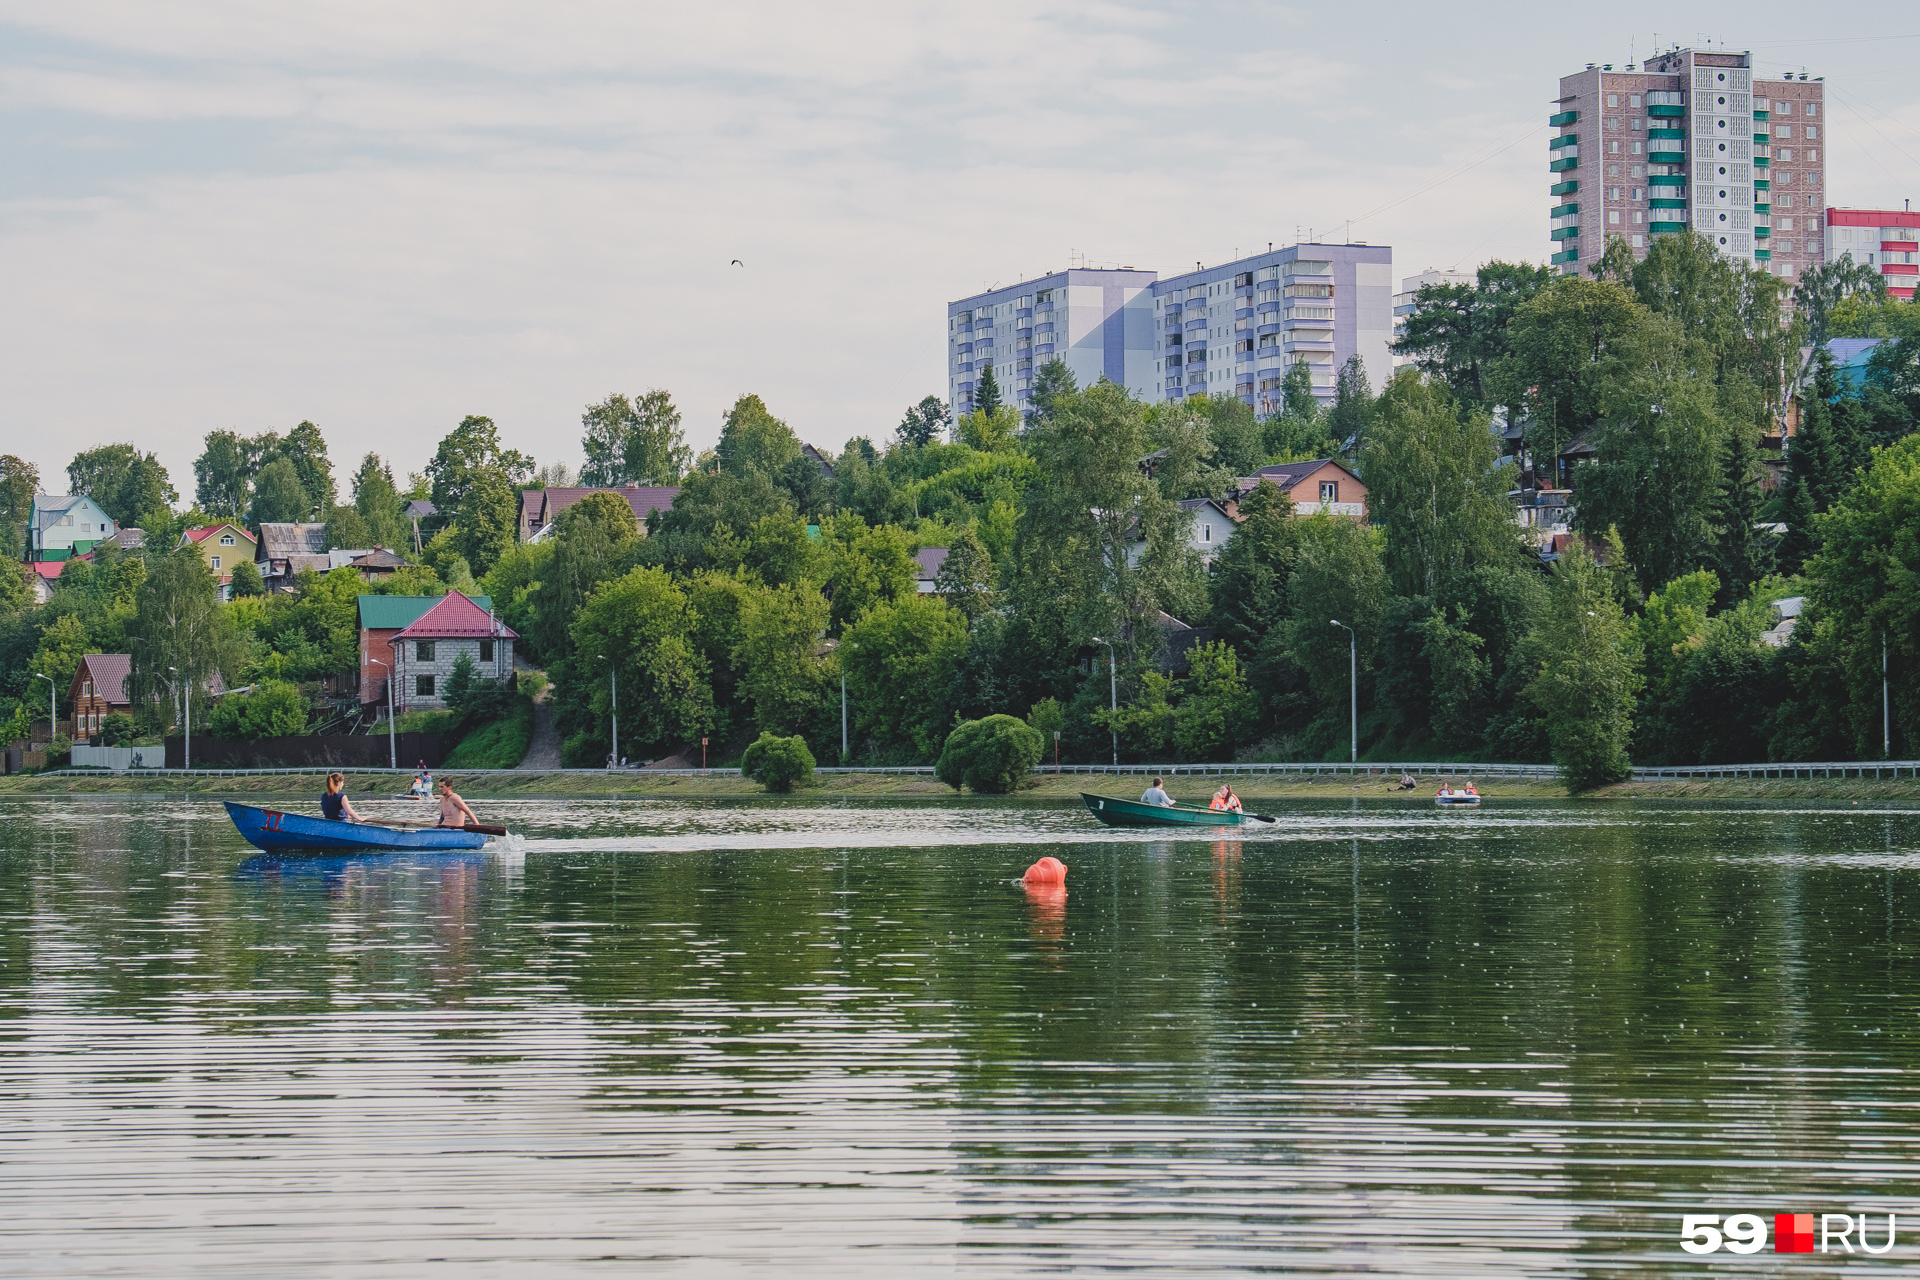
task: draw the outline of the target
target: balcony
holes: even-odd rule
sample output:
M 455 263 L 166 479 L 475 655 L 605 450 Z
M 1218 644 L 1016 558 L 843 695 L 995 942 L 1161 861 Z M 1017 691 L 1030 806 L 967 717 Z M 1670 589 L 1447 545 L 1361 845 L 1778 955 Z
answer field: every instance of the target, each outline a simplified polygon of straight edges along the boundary
M 1650 176 L 1647 181 L 1650 187 L 1685 187 L 1687 180 L 1685 175 L 1671 174 Z
M 1666 198 L 1651 198 L 1648 203 L 1652 209 L 1668 209 L 1683 210 L 1687 207 L 1687 203 L 1684 199 Z
M 1764 239 L 1770 237 L 1771 231 L 1770 226 L 1757 226 L 1753 228 L 1753 233 L 1756 238 Z
M 1550 219 L 1556 219 L 1565 216 L 1577 215 L 1579 211 L 1579 204 L 1565 204 L 1549 210 L 1548 215 Z
M 1770 249 L 1760 248 L 1754 251 L 1754 259 L 1763 261 L 1770 260 Z
M 1685 152 L 1675 151 L 1655 151 L 1648 154 L 1648 159 L 1651 163 L 1666 164 L 1684 164 L 1686 160 Z
M 1579 185 L 1577 180 L 1567 180 L 1552 185 L 1549 189 L 1550 196 L 1560 197 L 1577 193 Z
M 1770 168 L 1770 157 L 1766 156 L 1754 156 L 1752 163 L 1757 168 Z
M 1550 240 L 1559 241 L 1577 239 L 1581 233 L 1578 225 L 1554 229 L 1550 233 Z
M 1578 141 L 1578 134 L 1566 134 L 1550 139 L 1549 146 L 1550 151 L 1560 150 L 1576 146 Z
M 1550 265 L 1560 265 L 1579 261 L 1579 252 L 1576 245 L 1561 252 L 1553 254 L 1550 259 Z
M 1770 215 L 1770 203 L 1760 202 L 1756 202 L 1754 206 L 1754 212 L 1759 215 Z
M 1686 222 L 1671 221 L 1667 222 L 1653 222 L 1649 224 L 1650 234 L 1674 234 L 1684 232 L 1687 228 Z
M 1752 117 L 1757 121 L 1766 121 L 1770 119 L 1770 112 L 1767 110 L 1755 110 Z
M 1551 127 L 1560 128 L 1576 122 L 1578 118 L 1578 112 L 1574 110 L 1569 110 L 1552 115 L 1547 122 Z
M 1756 178 L 1753 185 L 1757 191 L 1761 191 L 1770 190 L 1770 180 L 1766 179 Z
M 1648 130 L 1648 138 L 1654 140 L 1667 140 L 1684 141 L 1686 135 L 1684 130 L 1678 129 L 1666 129 L 1654 128 Z
M 1755 132 L 1752 136 L 1754 144 L 1758 146 L 1769 146 L 1771 141 L 1771 135 L 1768 133 Z
M 1578 158 L 1573 156 L 1556 159 L 1550 162 L 1550 172 L 1565 172 L 1578 167 Z
M 1649 116 L 1659 118 L 1675 118 L 1684 117 L 1686 113 L 1685 105 L 1659 104 L 1651 104 L 1646 108 Z

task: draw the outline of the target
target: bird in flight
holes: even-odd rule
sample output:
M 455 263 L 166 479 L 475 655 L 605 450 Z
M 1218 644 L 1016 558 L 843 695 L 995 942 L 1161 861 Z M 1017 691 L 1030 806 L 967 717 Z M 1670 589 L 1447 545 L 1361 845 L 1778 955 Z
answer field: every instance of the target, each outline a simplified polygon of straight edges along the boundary
M 740 266 L 745 267 L 742 261 L 736 258 L 732 260 L 730 265 Z

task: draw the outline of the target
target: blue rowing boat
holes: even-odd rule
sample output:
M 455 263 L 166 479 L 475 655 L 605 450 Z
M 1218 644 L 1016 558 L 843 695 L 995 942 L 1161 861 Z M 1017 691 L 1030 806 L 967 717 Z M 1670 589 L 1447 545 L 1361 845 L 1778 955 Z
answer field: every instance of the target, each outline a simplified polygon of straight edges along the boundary
M 226 809 L 242 837 L 255 847 L 267 852 L 294 851 L 369 852 L 478 849 L 486 843 L 487 833 L 455 828 L 398 828 L 369 823 L 328 820 L 225 801 Z

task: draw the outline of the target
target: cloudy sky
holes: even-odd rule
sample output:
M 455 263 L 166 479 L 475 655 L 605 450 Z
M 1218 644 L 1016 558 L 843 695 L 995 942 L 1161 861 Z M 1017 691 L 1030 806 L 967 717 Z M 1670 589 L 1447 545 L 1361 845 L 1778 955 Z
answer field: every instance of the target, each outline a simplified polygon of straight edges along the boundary
M 319 423 L 341 475 L 370 449 L 413 471 L 464 413 L 492 415 L 506 442 L 548 462 L 578 463 L 580 408 L 612 391 L 666 387 L 684 410 L 690 441 L 708 446 L 732 397 L 755 390 L 806 439 L 834 449 L 853 434 L 885 435 L 908 403 L 943 388 L 944 302 L 1077 260 L 1174 270 L 1315 232 L 1394 245 L 1396 273 L 1545 255 L 1547 105 L 1561 73 L 1679 41 L 1752 49 L 1763 71 L 1805 68 L 1829 84 L 1830 192 L 1837 203 L 1882 207 L 1920 196 L 1920 19 L 1891 0 L 1856 0 L 1809 22 L 1804 4 L 1614 4 L 1591 10 L 1511 5 L 1048 2 L 677 3 L 200 0 L 0 0 L 0 451 L 26 455 L 58 489 L 75 450 L 121 439 L 158 451 L 186 500 L 202 435 Z

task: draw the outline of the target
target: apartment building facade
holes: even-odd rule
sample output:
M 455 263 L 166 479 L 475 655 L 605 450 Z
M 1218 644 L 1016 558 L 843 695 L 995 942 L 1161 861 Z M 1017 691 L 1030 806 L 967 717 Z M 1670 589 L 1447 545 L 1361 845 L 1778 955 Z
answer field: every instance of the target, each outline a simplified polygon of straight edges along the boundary
M 972 411 L 974 391 L 981 373 L 991 364 L 1004 403 L 1024 411 L 1030 407 L 1030 386 L 1035 368 L 1058 355 L 1083 388 L 1104 377 L 1143 397 L 1150 391 L 1155 351 L 1151 289 L 1158 273 L 1125 268 L 1111 270 L 1073 269 L 1053 273 L 948 303 L 949 402 L 956 416 Z
M 1836 262 L 1849 254 L 1856 263 L 1874 267 L 1883 275 L 1889 296 L 1911 302 L 1920 279 L 1920 214 L 1907 209 L 1899 211 L 1829 208 L 1825 210 L 1825 262 Z
M 1404 338 L 1406 320 L 1414 311 L 1416 297 L 1420 288 L 1427 285 L 1450 285 L 1476 287 L 1478 283 L 1478 274 L 1429 268 L 1418 275 L 1402 278 L 1400 291 L 1394 295 L 1392 341 L 1397 343 Z M 1392 355 L 1392 363 L 1395 368 L 1412 362 L 1412 356 Z
M 1608 241 L 1620 237 L 1642 257 L 1655 236 L 1692 230 L 1709 236 L 1724 255 L 1791 279 L 1826 259 L 1824 224 L 1826 162 L 1824 84 L 1804 75 L 1768 78 L 1755 74 L 1750 54 L 1675 48 L 1646 60 L 1638 70 L 1593 64 L 1562 79 L 1549 123 L 1555 131 L 1549 141 L 1551 262 L 1564 274 L 1577 274 L 1600 257 Z

